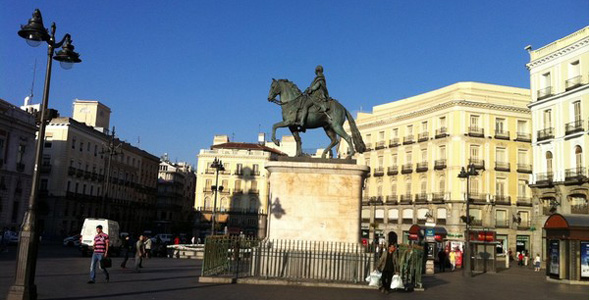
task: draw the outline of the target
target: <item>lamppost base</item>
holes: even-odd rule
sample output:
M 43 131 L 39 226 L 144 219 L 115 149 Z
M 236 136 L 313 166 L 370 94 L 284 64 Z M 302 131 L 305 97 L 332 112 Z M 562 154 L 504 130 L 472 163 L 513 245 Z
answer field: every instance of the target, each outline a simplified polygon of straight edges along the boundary
M 28 287 L 27 287 L 23 285 L 15 285 L 11 286 L 8 292 L 6 300 L 32 300 L 37 299 L 37 290 L 36 285 L 32 285 Z

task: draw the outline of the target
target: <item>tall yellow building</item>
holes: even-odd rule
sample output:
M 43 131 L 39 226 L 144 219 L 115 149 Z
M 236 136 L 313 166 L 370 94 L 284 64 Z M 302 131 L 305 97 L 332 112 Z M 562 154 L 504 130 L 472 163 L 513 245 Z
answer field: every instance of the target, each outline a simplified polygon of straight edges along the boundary
M 526 65 L 530 73 L 531 102 L 529 106 L 532 112 L 534 173 L 531 183 L 536 211 L 539 211 L 539 216 L 536 220 L 536 228 L 541 229 L 549 215 L 553 213 L 578 216 L 588 216 L 588 151 L 590 150 L 588 125 L 589 119 L 589 92 L 588 88 L 589 76 L 589 28 L 586 27 L 536 50 L 526 47 L 530 55 L 530 62 Z M 546 246 L 541 230 L 536 230 L 535 235 L 535 245 L 540 250 Z M 572 244 L 572 252 L 580 245 Z M 572 278 L 578 276 L 572 273 Z
M 377 236 L 395 233 L 400 241 L 407 239 L 409 227 L 413 224 L 424 224 L 429 215 L 435 218 L 437 225 L 445 227 L 448 233 L 447 238 L 459 242 L 464 240 L 465 223 L 461 221 L 461 216 L 466 216 L 466 181 L 458 178 L 461 168 L 473 163 L 481 174 L 471 179 L 471 199 L 470 214 L 474 219 L 472 223 L 475 230 L 486 228 L 495 229 L 503 248 L 517 248 L 517 239 L 522 247 L 530 247 L 530 222 L 532 213 L 531 192 L 527 185 L 532 171 L 531 134 L 531 115 L 527 107 L 530 95 L 527 89 L 471 82 L 460 82 L 433 91 L 374 107 L 372 113 L 359 113 L 356 122 L 369 149 L 366 153 L 357 155 L 357 162 L 371 167 L 372 172 L 367 180 L 362 203 L 362 228 L 365 232 L 374 230 Z M 346 151 L 346 145 L 340 145 L 340 151 Z

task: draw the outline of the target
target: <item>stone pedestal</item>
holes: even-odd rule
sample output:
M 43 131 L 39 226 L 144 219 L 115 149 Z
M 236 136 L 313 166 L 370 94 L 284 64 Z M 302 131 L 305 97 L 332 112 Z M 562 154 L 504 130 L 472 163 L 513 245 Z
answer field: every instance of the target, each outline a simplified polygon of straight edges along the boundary
M 265 167 L 270 173 L 269 182 L 270 186 L 268 227 L 268 239 L 275 239 L 359 243 L 360 237 L 361 199 L 364 180 L 369 171 L 368 166 L 359 166 L 352 160 L 331 160 L 303 158 L 282 158 L 282 161 L 269 161 Z

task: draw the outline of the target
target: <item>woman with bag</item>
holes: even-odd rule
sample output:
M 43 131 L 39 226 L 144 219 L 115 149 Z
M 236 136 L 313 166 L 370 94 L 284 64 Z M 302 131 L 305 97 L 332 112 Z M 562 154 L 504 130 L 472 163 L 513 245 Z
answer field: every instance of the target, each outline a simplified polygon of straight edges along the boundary
M 381 282 L 382 280 L 382 287 L 379 289 L 384 293 L 389 293 L 391 289 L 391 284 L 392 278 L 394 274 L 399 274 L 399 268 L 397 258 L 396 247 L 393 243 L 389 245 L 387 251 L 382 254 L 380 258 L 376 269 L 382 272 Z

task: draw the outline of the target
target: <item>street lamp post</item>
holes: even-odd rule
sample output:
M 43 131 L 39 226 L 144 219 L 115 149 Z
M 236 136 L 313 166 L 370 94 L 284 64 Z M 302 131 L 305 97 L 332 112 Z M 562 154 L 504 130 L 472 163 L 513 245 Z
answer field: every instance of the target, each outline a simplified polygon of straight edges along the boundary
M 470 212 L 470 177 L 479 175 L 473 163 L 468 166 L 468 170 L 467 172 L 463 166 L 458 176 L 458 177 L 467 180 L 466 203 L 466 211 L 465 224 L 466 222 L 465 239 L 464 256 L 463 263 L 463 276 L 472 276 L 471 259 L 470 234 L 470 225 L 471 221 Z
M 115 145 L 115 127 L 113 126 L 110 137 L 108 146 L 106 144 L 106 150 L 102 151 L 101 154 L 107 154 L 109 155 L 105 172 L 104 177 L 104 182 L 102 199 L 101 204 L 101 211 L 102 217 L 107 218 L 106 209 L 106 202 L 108 198 L 110 189 L 110 181 L 112 159 L 114 155 L 122 154 L 117 151 L 121 146 L 122 144 Z
M 66 34 L 58 43 L 55 38 L 56 24 L 52 24 L 50 32 L 44 27 L 40 10 L 36 9 L 27 25 L 22 25 L 18 33 L 22 38 L 26 39 L 28 44 L 35 47 L 44 42 L 48 44 L 46 74 L 39 121 L 40 120 L 36 146 L 35 162 L 32 179 L 31 193 L 29 199 L 28 207 L 25 213 L 21 227 L 17 256 L 17 262 L 15 280 L 8 292 L 7 299 L 37 299 L 35 280 L 36 263 L 38 243 L 37 228 L 36 202 L 38 195 L 38 189 L 40 178 L 40 167 L 42 163 L 44 138 L 45 134 L 49 91 L 52 66 L 52 58 L 60 62 L 63 68 L 67 69 L 71 68 L 72 64 L 81 62 L 79 54 L 75 52 L 70 35 Z M 63 48 L 54 54 L 55 48 Z
M 225 171 L 222 161 L 216 158 L 215 158 L 213 162 L 210 166 L 210 167 L 215 169 L 216 170 L 216 174 L 215 185 L 211 187 L 211 190 L 215 193 L 214 196 L 214 202 L 212 211 L 211 226 L 211 235 L 215 235 L 215 225 L 216 211 L 216 207 L 218 192 L 223 191 L 223 186 L 218 186 L 218 182 L 219 172 L 221 171 Z

